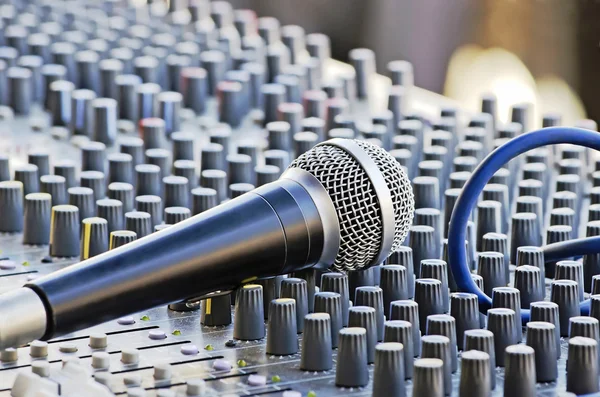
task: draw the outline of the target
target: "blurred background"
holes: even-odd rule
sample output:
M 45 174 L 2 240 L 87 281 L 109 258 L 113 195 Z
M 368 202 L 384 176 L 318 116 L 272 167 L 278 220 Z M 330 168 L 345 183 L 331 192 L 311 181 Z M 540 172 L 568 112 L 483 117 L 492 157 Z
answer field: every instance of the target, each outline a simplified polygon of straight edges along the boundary
M 509 106 L 516 103 L 533 102 L 536 115 L 551 112 L 561 113 L 565 124 L 586 117 L 599 121 L 600 117 L 600 22 L 600 0 L 241 0 L 230 0 L 234 8 L 252 8 L 261 16 L 274 16 L 283 24 L 298 24 L 305 28 L 307 33 L 320 32 L 330 36 L 332 45 L 332 57 L 346 61 L 349 50 L 359 47 L 370 48 L 376 52 L 378 73 L 386 74 L 386 64 L 390 61 L 400 59 L 411 61 L 414 67 L 416 85 L 458 100 L 471 110 L 477 110 L 482 93 L 492 92 L 497 95 L 500 120 L 507 120 Z

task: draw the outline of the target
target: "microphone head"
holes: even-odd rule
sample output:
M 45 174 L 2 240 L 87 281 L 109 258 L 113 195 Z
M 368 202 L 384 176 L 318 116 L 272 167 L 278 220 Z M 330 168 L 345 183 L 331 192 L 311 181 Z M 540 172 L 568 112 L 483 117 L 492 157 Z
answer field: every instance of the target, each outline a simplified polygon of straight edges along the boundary
M 409 179 L 400 165 L 386 150 L 365 141 L 344 139 L 332 139 L 316 146 L 293 161 L 289 168 L 299 168 L 313 175 L 327 191 L 336 211 L 339 224 L 340 238 L 340 246 L 334 262 L 331 267 L 339 271 L 357 270 L 380 263 L 394 251 L 398 249 L 407 236 L 413 218 L 414 208 L 414 197 Z

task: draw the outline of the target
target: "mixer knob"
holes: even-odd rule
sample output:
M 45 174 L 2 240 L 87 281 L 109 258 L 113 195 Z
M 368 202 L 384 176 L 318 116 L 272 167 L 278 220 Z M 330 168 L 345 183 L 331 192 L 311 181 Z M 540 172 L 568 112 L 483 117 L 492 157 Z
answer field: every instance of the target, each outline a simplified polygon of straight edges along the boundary
M 354 327 L 350 327 L 340 330 L 339 335 L 339 343 L 335 382 L 337 386 L 352 387 L 361 387 L 367 385 L 369 379 L 367 351 L 367 332 L 364 328 Z M 374 309 L 371 308 L 374 318 Z
M 123 204 L 119 200 L 109 199 L 103 199 L 96 202 L 97 209 L 97 213 L 98 217 L 102 218 L 107 220 L 108 224 L 108 232 L 110 233 L 117 230 L 124 230 Z
M 286 298 L 281 298 L 270 301 L 266 351 L 267 354 L 280 355 L 289 355 L 298 353 L 298 345 L 295 308 L 296 304 L 294 299 Z
M 60 205 L 68 203 L 67 196 L 67 192 L 66 181 L 64 177 L 56 175 L 44 175 L 40 177 L 40 187 L 42 192 L 50 194 L 52 198 L 52 205 Z
M 11 233 L 19 232 L 23 230 L 23 184 L 18 181 L 5 181 L 0 183 L 0 206 L 2 207 L 2 211 L 0 211 L 0 231 Z
M 263 299 L 263 295 L 262 286 L 259 285 L 247 284 L 238 289 L 235 311 L 233 338 L 243 340 L 256 340 L 264 338 L 265 334 Z
M 134 232 L 126 230 L 117 230 L 110 233 L 109 240 L 109 249 L 114 249 L 133 241 L 137 239 L 137 234 Z
M 87 259 L 102 253 L 108 250 L 108 223 L 106 219 L 95 217 L 87 218 L 82 221 L 82 225 L 83 229 L 81 245 L 81 259 Z
M 38 167 L 33 164 L 26 164 L 21 166 L 15 167 L 14 180 L 22 183 L 23 194 L 26 195 L 30 193 L 34 193 L 39 192 L 39 174 Z
M 52 208 L 50 236 L 50 255 L 56 257 L 77 257 L 80 253 L 80 243 L 79 245 L 80 234 L 79 211 L 77 207 L 70 205 L 57 205 Z
M 23 235 L 23 243 L 33 245 L 45 245 L 49 243 L 50 234 L 51 212 L 51 196 L 46 193 L 29 193 L 25 198 L 24 224 Z
M 135 232 L 138 238 L 142 238 L 152 233 L 153 232 L 151 215 L 148 213 L 140 211 L 134 211 L 125 213 L 125 229 Z
M 231 324 L 231 301 L 230 294 L 226 294 L 206 299 L 202 302 L 201 323 L 206 326 L 223 326 Z

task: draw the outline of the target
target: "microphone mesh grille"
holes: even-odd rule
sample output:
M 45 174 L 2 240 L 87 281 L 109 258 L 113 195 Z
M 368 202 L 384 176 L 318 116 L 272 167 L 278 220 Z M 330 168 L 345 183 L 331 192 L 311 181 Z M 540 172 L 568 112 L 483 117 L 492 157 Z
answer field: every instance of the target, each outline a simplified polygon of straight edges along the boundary
M 336 146 L 326 144 L 317 146 L 302 155 L 291 164 L 289 168 L 301 168 L 316 177 L 328 192 L 336 210 L 340 227 L 340 248 L 332 267 L 339 271 L 358 270 L 370 264 L 378 255 L 381 245 L 383 227 L 380 208 L 375 189 L 362 165 L 345 151 Z M 413 195 L 408 178 L 394 158 L 381 148 L 364 141 L 356 141 L 361 147 L 374 161 L 384 176 L 392 197 L 395 216 L 395 230 L 392 251 L 397 249 L 405 238 L 412 222 L 414 203 Z

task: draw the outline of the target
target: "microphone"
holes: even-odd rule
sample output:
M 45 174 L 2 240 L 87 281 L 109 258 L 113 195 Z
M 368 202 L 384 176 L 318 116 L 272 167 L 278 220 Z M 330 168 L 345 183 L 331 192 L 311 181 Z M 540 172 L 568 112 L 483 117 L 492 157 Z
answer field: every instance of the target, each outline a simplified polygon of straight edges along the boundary
M 406 239 L 413 218 L 414 202 L 409 179 L 395 159 L 383 149 L 364 141 L 344 139 L 334 139 L 319 144 L 296 159 L 279 179 L 170 227 L 120 247 L 32 281 L 21 288 L 0 295 L 0 349 L 17 346 L 38 339 L 45 340 L 150 308 L 220 290 L 226 290 L 262 277 L 288 273 L 316 266 L 340 271 L 357 270 L 381 263 Z

